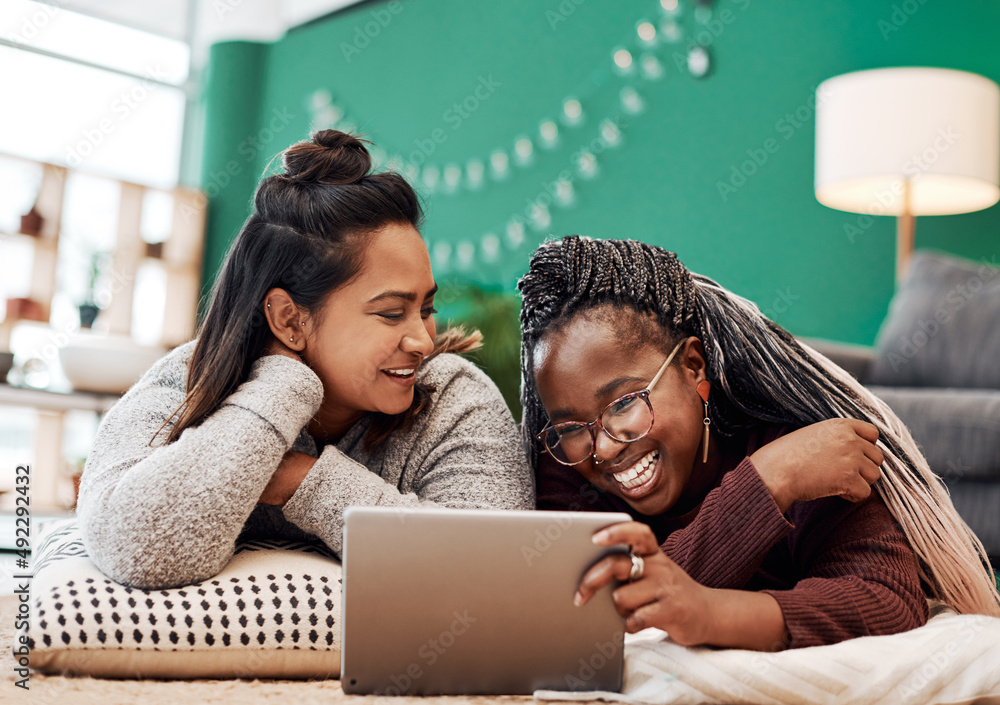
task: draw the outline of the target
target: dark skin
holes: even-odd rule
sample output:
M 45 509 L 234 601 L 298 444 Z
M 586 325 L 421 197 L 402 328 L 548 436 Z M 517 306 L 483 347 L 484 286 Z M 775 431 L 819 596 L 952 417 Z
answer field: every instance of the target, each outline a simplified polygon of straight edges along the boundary
M 680 644 L 768 650 L 780 649 L 788 641 L 784 619 L 776 599 L 762 592 L 710 589 L 696 582 L 662 552 L 651 529 L 644 523 L 628 522 L 609 527 L 593 537 L 598 545 L 628 544 L 645 561 L 643 578 L 627 583 L 632 564 L 627 555 L 608 556 L 591 567 L 581 580 L 573 602 L 582 606 L 599 590 L 614 581 L 625 582 L 613 591 L 613 601 L 631 633 L 653 626 L 665 630 Z M 592 456 L 573 467 L 598 489 L 621 498 L 640 513 L 650 516 L 683 511 L 698 505 L 720 471 L 724 453 L 714 434 L 710 434 L 708 460 L 702 461 L 704 405 L 696 389 L 707 376 L 702 342 L 693 337 L 686 339 L 650 394 L 655 419 L 648 435 L 632 443 L 618 443 L 598 430 Z M 600 306 L 581 313 L 539 342 L 533 358 L 537 391 L 552 423 L 593 420 L 610 402 L 624 394 L 646 388 L 670 351 L 653 344 L 640 344 L 636 350 L 622 350 L 622 340 L 630 338 L 621 327 L 635 322 L 631 313 Z M 883 461 L 876 426 L 856 419 L 831 419 L 788 433 L 751 454 L 751 460 L 782 514 L 795 502 L 836 495 L 855 502 L 869 497 Z M 630 488 L 614 478 L 654 453 L 649 480 Z

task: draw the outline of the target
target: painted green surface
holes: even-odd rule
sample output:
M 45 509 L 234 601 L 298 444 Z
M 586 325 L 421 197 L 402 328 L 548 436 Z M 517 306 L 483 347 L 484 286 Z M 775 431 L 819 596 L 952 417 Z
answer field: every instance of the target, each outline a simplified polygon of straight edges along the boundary
M 408 154 L 439 129 L 445 135 L 427 161 L 442 166 L 510 148 L 520 132 L 536 137 L 539 120 L 558 117 L 564 97 L 579 96 L 587 118 L 579 128 L 561 128 L 561 144 L 553 151 L 536 150 L 536 161 L 499 184 L 488 179 L 482 191 L 427 195 L 428 216 L 424 233 L 429 242 L 479 242 L 486 232 L 503 237 L 502 224 L 525 209 L 563 169 L 571 169 L 570 154 L 596 136 L 598 119 L 618 113 L 618 90 L 632 84 L 646 100 L 645 113 L 624 120 L 624 145 L 599 155 L 600 176 L 592 181 L 576 180 L 576 206 L 551 209 L 552 223 L 543 233 L 527 229 L 525 244 L 513 251 L 505 242 L 500 262 L 461 273 L 481 283 L 510 289 L 535 245 L 551 233 L 638 238 L 675 250 L 688 267 L 757 302 L 766 313 L 795 334 L 871 344 L 894 288 L 894 219 L 880 218 L 852 243 L 843 230 L 859 216 L 823 208 L 813 196 L 814 121 L 810 100 L 819 81 L 848 71 L 899 65 L 930 65 L 974 71 L 1000 81 L 1000 4 L 966 0 L 953 3 L 847 0 L 794 3 L 718 0 L 714 25 L 697 25 L 686 1 L 682 42 L 657 48 L 666 72 L 658 83 L 612 72 L 612 49 L 624 45 L 638 55 L 635 25 L 640 18 L 660 20 L 659 3 L 600 0 L 547 0 L 531 3 L 472 3 L 459 0 L 368 2 L 294 30 L 271 46 L 219 45 L 212 50 L 207 114 L 205 174 L 234 159 L 244 172 L 212 200 L 207 268 L 209 274 L 245 217 L 254 179 L 280 149 L 309 134 L 311 94 L 325 88 L 371 139 L 391 153 Z M 1000 247 L 1000 207 L 973 214 L 918 219 L 917 244 L 975 258 L 993 258 Z M 711 44 L 717 66 L 709 79 L 698 81 L 677 68 L 673 59 L 698 33 Z M 779 147 L 736 192 L 723 199 L 717 185 L 771 138 Z M 458 117 L 452 106 L 472 94 L 483 79 L 493 87 L 474 111 Z M 238 148 L 253 135 L 261 144 L 250 160 Z
M 247 76 L 258 75 L 264 70 L 268 47 L 255 42 L 229 42 L 213 45 L 205 77 L 205 121 L 201 187 L 208 198 L 203 276 L 204 290 L 209 288 L 234 237 L 250 213 L 253 193 L 259 178 L 255 158 L 248 148 L 248 136 L 256 135 L 259 129 L 257 107 L 263 99 L 260 81 L 246 80 Z

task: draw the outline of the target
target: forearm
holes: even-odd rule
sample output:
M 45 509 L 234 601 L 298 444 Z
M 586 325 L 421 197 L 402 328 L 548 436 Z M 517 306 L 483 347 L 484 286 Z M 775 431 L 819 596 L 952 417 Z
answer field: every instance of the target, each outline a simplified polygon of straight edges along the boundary
M 794 589 L 785 591 L 764 591 L 777 601 L 785 618 L 790 648 L 795 648 L 831 644 L 858 637 L 892 634 L 914 629 L 926 623 L 928 616 L 926 598 L 919 594 L 913 594 L 901 586 L 893 588 L 875 581 L 855 578 L 827 579 L 814 578 L 800 582 Z
M 284 517 L 305 531 L 317 535 L 339 555 L 342 549 L 343 515 L 348 507 L 353 506 L 482 508 L 503 509 L 528 509 L 531 495 L 530 484 L 518 487 L 517 478 L 497 477 L 498 471 L 492 468 L 481 474 L 469 466 L 437 467 L 437 481 L 428 481 L 426 474 L 416 491 L 404 492 L 333 446 L 326 448 L 283 508 Z
M 163 446 L 163 434 L 150 444 L 155 433 L 184 397 L 176 390 L 155 386 L 128 396 L 108 414 L 100 430 L 83 475 L 78 511 L 85 544 L 95 563 L 110 576 L 123 583 L 143 587 L 167 587 L 195 582 L 218 572 L 231 557 L 235 541 L 293 437 L 311 413 L 311 403 L 293 395 L 276 397 L 273 383 L 242 388 L 197 427 L 188 428 L 176 442 Z M 247 399 L 247 394 L 267 397 L 259 404 Z
M 338 554 L 342 547 L 343 513 L 349 505 L 406 507 L 433 505 L 454 508 L 531 509 L 534 498 L 534 485 L 514 422 L 495 386 L 468 362 L 452 359 L 433 369 L 436 394 L 410 430 L 394 433 L 380 450 L 378 467 L 371 469 L 352 458 L 368 458 L 368 454 L 358 446 L 326 447 L 283 510 L 287 519 L 306 531 L 318 535 Z
M 768 552 L 793 529 L 792 524 L 784 517 L 748 458 L 723 478 L 722 483 L 708 494 L 696 516 L 689 525 L 671 533 L 661 547 L 668 556 L 698 582 L 709 587 L 736 589 L 743 587 L 757 571 Z
M 704 644 L 713 646 L 761 651 L 776 651 L 785 648 L 788 643 L 788 635 L 782 610 L 774 597 L 766 593 L 727 589 L 712 589 L 709 594 L 711 607 L 708 622 L 708 632 Z
M 78 512 L 88 545 L 96 563 L 120 581 L 130 584 L 189 583 L 217 572 L 231 555 L 233 544 L 283 453 L 283 444 L 261 420 L 239 409 L 222 409 L 219 419 L 245 425 L 245 433 L 216 435 L 210 427 L 191 429 L 185 446 L 171 445 L 132 465 L 122 462 L 106 466 L 98 477 L 95 464 L 93 478 L 81 495 Z
M 349 506 L 386 506 L 409 507 L 422 505 L 420 497 L 413 493 L 404 494 L 364 466 L 350 458 L 334 446 L 328 446 L 313 464 L 308 473 L 283 508 L 284 517 L 303 530 L 319 537 L 338 555 L 342 553 L 344 513 Z

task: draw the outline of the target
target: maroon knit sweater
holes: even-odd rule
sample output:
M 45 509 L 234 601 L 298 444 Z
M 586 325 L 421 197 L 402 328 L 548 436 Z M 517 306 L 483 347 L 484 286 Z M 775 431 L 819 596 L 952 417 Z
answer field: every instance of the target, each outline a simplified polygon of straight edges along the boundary
M 744 589 L 771 594 L 780 605 L 790 638 L 789 648 L 829 644 L 856 637 L 902 632 L 925 624 L 929 614 L 913 551 L 877 491 L 860 504 L 835 497 L 794 503 L 783 516 L 749 458 L 756 449 L 793 429 L 770 426 L 748 435 L 745 454 L 730 453 L 701 504 L 680 515 L 642 516 L 619 498 L 601 492 L 571 467 L 557 464 L 545 453 L 536 472 L 538 509 L 624 511 L 653 529 L 664 552 L 699 583 L 714 588 Z

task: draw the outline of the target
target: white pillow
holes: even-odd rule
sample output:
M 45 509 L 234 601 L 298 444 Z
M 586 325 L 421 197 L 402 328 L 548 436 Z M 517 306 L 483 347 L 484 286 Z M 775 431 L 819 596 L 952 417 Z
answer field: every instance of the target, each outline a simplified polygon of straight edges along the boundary
M 125 678 L 340 678 L 341 565 L 323 543 L 273 540 L 240 543 L 232 560 L 219 574 L 198 584 L 165 590 L 150 590 L 128 587 L 106 578 L 87 556 L 75 518 L 44 527 L 48 530 L 34 554 L 30 627 L 31 668 L 42 672 Z

